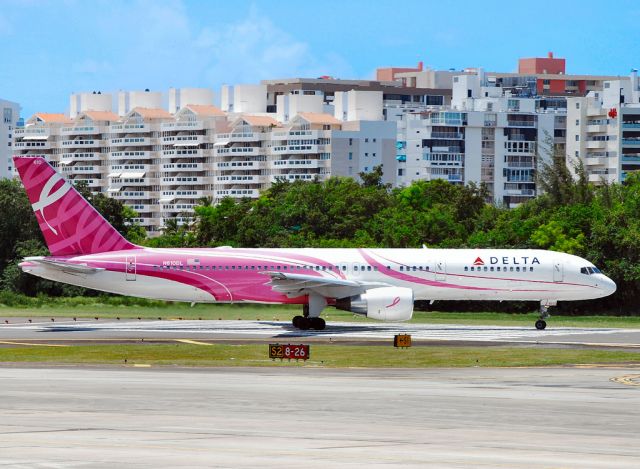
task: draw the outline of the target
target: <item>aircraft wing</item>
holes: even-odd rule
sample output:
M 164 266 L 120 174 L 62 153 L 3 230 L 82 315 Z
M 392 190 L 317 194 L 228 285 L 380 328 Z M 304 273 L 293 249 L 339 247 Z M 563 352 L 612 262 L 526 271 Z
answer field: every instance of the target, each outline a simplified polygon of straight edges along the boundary
M 70 263 L 60 260 L 56 260 L 39 257 L 28 257 L 23 260 L 27 263 L 38 263 L 48 267 L 58 269 L 67 273 L 80 274 L 94 274 L 106 270 L 103 268 L 91 267 L 85 264 Z
M 387 286 L 387 284 L 366 282 L 360 282 L 353 280 L 342 279 L 281 272 L 265 271 L 264 274 L 270 276 L 271 280 L 269 283 L 274 291 L 283 293 L 292 298 L 312 293 L 316 293 L 327 298 L 342 298 L 359 294 L 372 287 L 377 286 Z

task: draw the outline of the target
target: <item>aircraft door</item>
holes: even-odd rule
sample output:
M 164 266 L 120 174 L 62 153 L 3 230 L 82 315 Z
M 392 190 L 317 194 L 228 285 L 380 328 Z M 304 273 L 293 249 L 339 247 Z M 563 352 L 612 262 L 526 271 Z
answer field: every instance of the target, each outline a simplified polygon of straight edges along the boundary
M 436 260 L 435 265 L 434 272 L 435 276 L 435 280 L 440 281 L 446 281 L 446 277 L 447 273 L 446 268 L 446 261 L 443 259 L 438 259 L 440 260 Z
M 562 282 L 564 279 L 564 271 L 562 262 L 558 260 L 554 260 L 553 269 L 553 281 L 556 282 Z
M 126 261 L 125 259 L 126 265 L 126 281 L 135 281 L 136 279 L 136 256 L 126 256 Z

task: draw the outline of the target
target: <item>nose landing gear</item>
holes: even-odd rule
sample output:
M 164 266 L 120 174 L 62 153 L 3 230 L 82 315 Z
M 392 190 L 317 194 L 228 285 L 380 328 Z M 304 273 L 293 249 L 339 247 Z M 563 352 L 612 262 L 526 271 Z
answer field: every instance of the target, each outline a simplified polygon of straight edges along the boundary
M 550 306 L 555 306 L 557 302 L 545 301 L 541 301 L 540 306 L 540 314 L 539 318 L 535 323 L 535 327 L 539 330 L 543 330 L 546 328 L 547 324 L 545 320 L 550 317 L 548 310 Z

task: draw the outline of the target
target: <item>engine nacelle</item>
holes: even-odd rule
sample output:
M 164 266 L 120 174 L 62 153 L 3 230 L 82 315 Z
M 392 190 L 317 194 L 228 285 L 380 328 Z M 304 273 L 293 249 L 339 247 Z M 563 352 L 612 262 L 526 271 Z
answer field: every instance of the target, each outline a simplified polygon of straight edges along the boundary
M 410 320 L 413 313 L 414 301 L 413 290 L 409 288 L 399 287 L 381 287 L 367 290 L 365 293 L 351 297 L 336 300 L 335 308 L 359 314 L 365 315 L 369 318 L 386 321 L 403 321 Z

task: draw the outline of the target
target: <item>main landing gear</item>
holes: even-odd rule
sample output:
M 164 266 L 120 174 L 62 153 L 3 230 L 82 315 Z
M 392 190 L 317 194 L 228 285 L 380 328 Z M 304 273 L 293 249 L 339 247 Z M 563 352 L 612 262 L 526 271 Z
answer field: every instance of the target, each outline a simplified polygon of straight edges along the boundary
M 545 320 L 550 317 L 548 310 L 550 306 L 555 306 L 555 302 L 540 302 L 540 314 L 539 318 L 535 323 L 535 327 L 539 330 L 543 330 L 546 328 L 547 324 Z
M 326 321 L 318 316 L 326 306 L 326 299 L 322 296 L 311 294 L 309 297 L 309 303 L 303 305 L 303 316 L 295 316 L 292 320 L 292 325 L 297 328 L 303 330 L 313 329 L 316 330 L 324 330 L 326 326 Z

